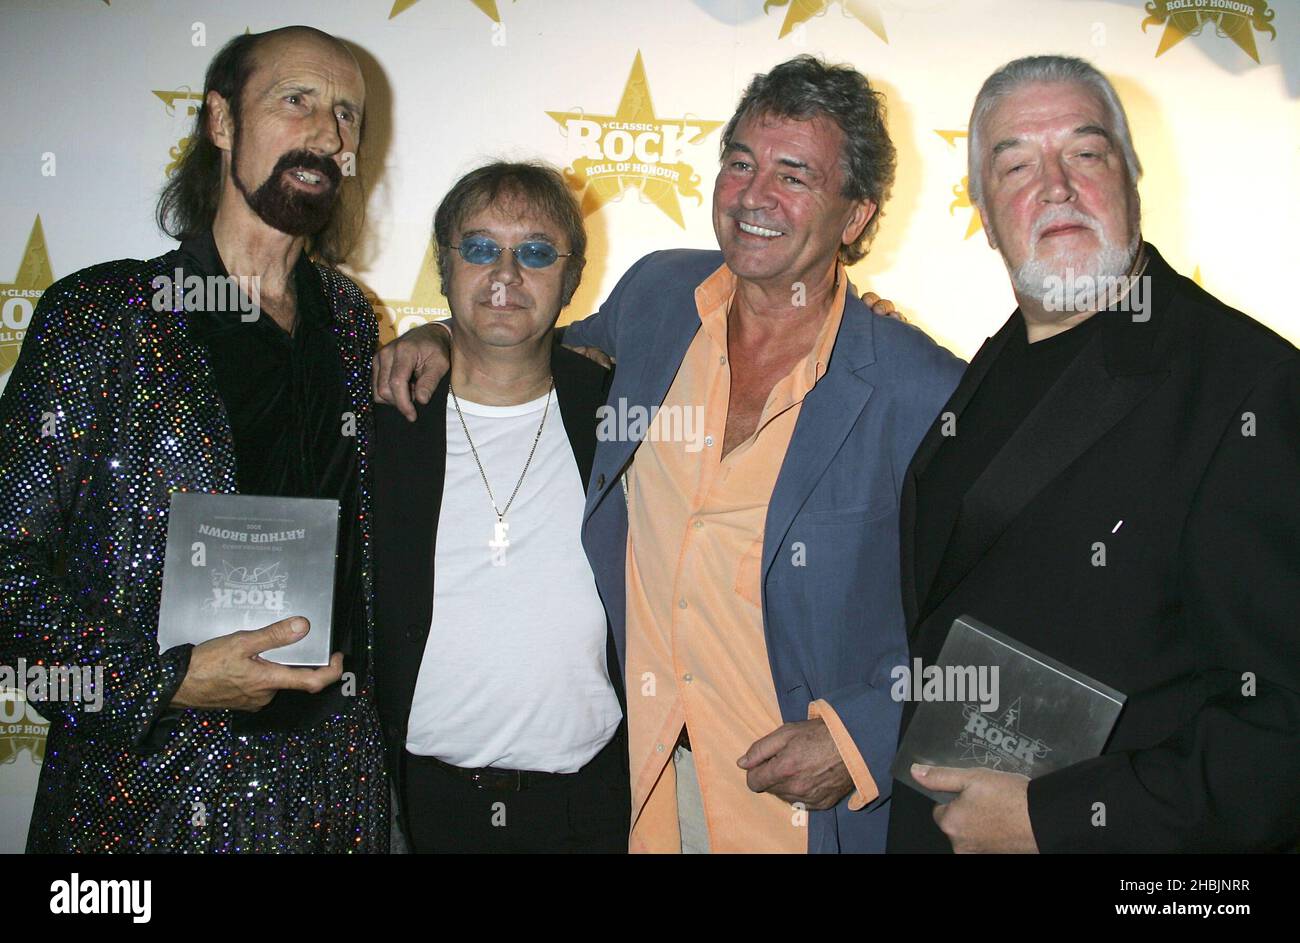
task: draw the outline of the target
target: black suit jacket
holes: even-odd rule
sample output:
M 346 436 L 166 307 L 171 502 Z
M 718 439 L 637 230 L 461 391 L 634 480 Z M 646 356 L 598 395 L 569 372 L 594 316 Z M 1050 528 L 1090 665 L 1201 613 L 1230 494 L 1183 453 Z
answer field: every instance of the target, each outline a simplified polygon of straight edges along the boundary
M 446 466 L 446 405 L 450 379 L 445 376 L 428 404 L 418 408 L 418 419 L 411 424 L 393 407 L 376 405 L 374 444 L 372 450 L 374 496 L 375 678 L 375 694 L 384 736 L 386 757 L 400 805 L 404 795 L 404 757 L 409 713 L 431 623 L 433 603 L 435 547 Z M 585 490 L 595 451 L 598 408 L 605 402 L 611 374 L 596 363 L 556 344 L 552 351 L 552 371 L 559 408 Z M 608 631 L 607 654 L 611 683 L 626 714 L 626 701 L 612 634 Z M 615 737 L 626 738 L 626 720 Z M 625 765 L 628 751 L 621 751 Z M 625 804 L 630 809 L 630 793 Z
M 1099 330 L 969 489 L 933 586 L 918 586 L 914 560 L 917 477 L 934 457 L 942 439 L 940 416 L 912 459 L 902 494 L 902 574 L 912 656 L 935 660 L 954 618 L 967 613 L 1129 695 L 1104 755 L 1036 779 L 1029 786 L 1029 813 L 1040 851 L 1283 850 L 1300 839 L 1300 500 L 1300 353 L 1293 345 L 1178 275 L 1148 246 L 1152 303 L 1148 322 L 1118 311 L 1103 312 Z M 909 788 L 894 792 L 889 850 L 951 850 L 931 817 L 932 802 Z M 956 435 L 962 435 L 961 414 L 1010 335 L 1018 313 L 980 349 L 944 411 L 956 413 Z M 1097 542 L 1105 545 L 1105 566 L 1095 566 Z

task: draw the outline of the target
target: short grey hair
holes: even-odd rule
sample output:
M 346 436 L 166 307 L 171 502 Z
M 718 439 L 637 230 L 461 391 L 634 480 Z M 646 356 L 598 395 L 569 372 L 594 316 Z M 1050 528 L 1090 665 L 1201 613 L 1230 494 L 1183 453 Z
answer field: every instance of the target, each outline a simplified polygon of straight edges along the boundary
M 987 78 L 976 97 L 969 124 L 968 161 L 968 186 L 971 202 L 977 205 L 982 204 L 981 179 L 985 154 L 983 123 L 997 103 L 1024 85 L 1042 83 L 1074 83 L 1090 88 L 1098 95 L 1107 113 L 1109 128 L 1122 152 L 1131 185 L 1135 188 L 1142 172 L 1132 141 L 1125 111 L 1112 84 L 1102 73 L 1089 63 L 1079 58 L 1055 55 L 1045 55 L 1020 58 L 1004 65 Z

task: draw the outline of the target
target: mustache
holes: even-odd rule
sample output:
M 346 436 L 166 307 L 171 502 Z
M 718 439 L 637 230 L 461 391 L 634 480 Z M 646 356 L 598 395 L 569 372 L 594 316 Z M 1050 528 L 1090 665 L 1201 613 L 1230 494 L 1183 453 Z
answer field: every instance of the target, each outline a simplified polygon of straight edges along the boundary
M 1064 205 L 1057 205 L 1044 212 L 1034 224 L 1031 233 L 1032 242 L 1037 242 L 1046 229 L 1061 223 L 1069 223 L 1085 226 L 1100 235 L 1100 226 L 1094 218 L 1075 208 Z
M 328 180 L 332 189 L 338 187 L 342 178 L 342 172 L 335 162 L 305 149 L 301 149 L 288 152 L 282 155 L 271 172 L 271 178 L 278 178 L 282 173 L 297 168 L 318 173 Z

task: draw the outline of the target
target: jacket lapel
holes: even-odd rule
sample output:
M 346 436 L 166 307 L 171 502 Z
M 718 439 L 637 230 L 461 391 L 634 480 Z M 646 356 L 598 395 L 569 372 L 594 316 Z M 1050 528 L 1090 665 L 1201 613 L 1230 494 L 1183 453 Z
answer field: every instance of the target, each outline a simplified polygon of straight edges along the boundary
M 613 377 L 611 373 L 583 356 L 556 344 L 552 352 L 552 373 L 561 414 L 585 493 L 592 474 L 597 443 L 597 424 L 598 410 L 605 403 Z M 626 715 L 626 695 L 613 628 L 607 617 L 606 651 L 607 672 L 621 707 Z
M 625 384 L 621 375 L 612 387 L 622 401 L 609 404 L 618 419 L 624 411 L 639 406 L 650 410 L 657 409 L 663 402 L 700 326 L 698 314 L 692 303 L 690 307 L 671 305 L 649 315 L 660 318 L 651 348 L 656 354 L 637 358 L 641 361 L 639 372 Z M 599 444 L 593 468 L 596 476 L 588 495 L 584 523 L 610 490 L 620 486 L 619 479 L 641 442 L 622 435 L 617 435 Z M 626 363 L 622 371 L 629 371 Z
M 611 377 L 608 371 L 584 357 L 555 344 L 552 350 L 551 367 L 555 385 L 555 393 L 563 422 L 580 475 L 584 491 L 590 478 L 596 450 L 596 427 L 598 411 L 605 401 Z
M 1148 247 L 1153 256 L 1146 271 L 1152 278 L 1153 294 L 1147 319 L 1139 320 L 1124 311 L 1107 311 L 1094 315 L 1106 321 L 993 459 L 967 492 L 931 594 L 937 604 L 955 589 L 1013 521 L 1036 496 L 1145 399 L 1169 373 L 1160 341 L 1167 320 L 1161 316 L 1162 290 L 1170 287 L 1164 262 Z
M 770 501 L 765 525 L 762 570 L 764 580 L 794 519 L 846 439 L 875 388 L 862 375 L 875 361 L 872 315 L 856 296 L 856 291 L 850 283 L 842 321 L 826 373 L 805 398 Z
M 374 477 L 375 527 L 380 536 L 375 543 L 375 564 L 383 605 L 376 623 L 377 679 L 385 721 L 396 726 L 394 734 L 402 738 L 431 623 L 435 545 L 446 469 L 446 406 L 449 384 L 445 376 L 427 405 L 418 408 L 417 421 L 412 425 L 391 407 L 376 410 Z
M 915 567 L 916 481 L 928 466 L 944 439 L 945 415 L 952 412 L 960 429 L 960 415 L 967 407 L 991 366 L 1012 335 L 1020 314 L 1016 311 L 997 333 L 985 341 L 967 368 L 948 402 L 940 412 L 916 451 L 905 475 L 900 504 L 900 523 L 901 545 L 900 566 L 904 611 L 908 626 L 914 626 L 920 603 L 929 587 L 918 587 Z

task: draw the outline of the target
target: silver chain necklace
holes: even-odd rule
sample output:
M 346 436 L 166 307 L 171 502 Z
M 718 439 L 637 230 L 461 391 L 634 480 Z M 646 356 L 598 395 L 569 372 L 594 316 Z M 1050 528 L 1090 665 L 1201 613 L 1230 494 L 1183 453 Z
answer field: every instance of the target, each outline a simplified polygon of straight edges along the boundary
M 479 455 L 470 435 L 463 413 L 453 387 L 449 384 L 449 391 L 463 430 L 497 518 L 497 523 L 494 530 L 494 539 L 488 545 L 495 550 L 502 550 L 510 545 L 507 536 L 509 526 L 505 521 L 505 517 L 518 494 L 534 457 L 549 411 L 549 405 L 554 386 L 553 376 L 549 384 L 542 419 L 523 469 L 512 493 L 504 508 L 498 507 Z

